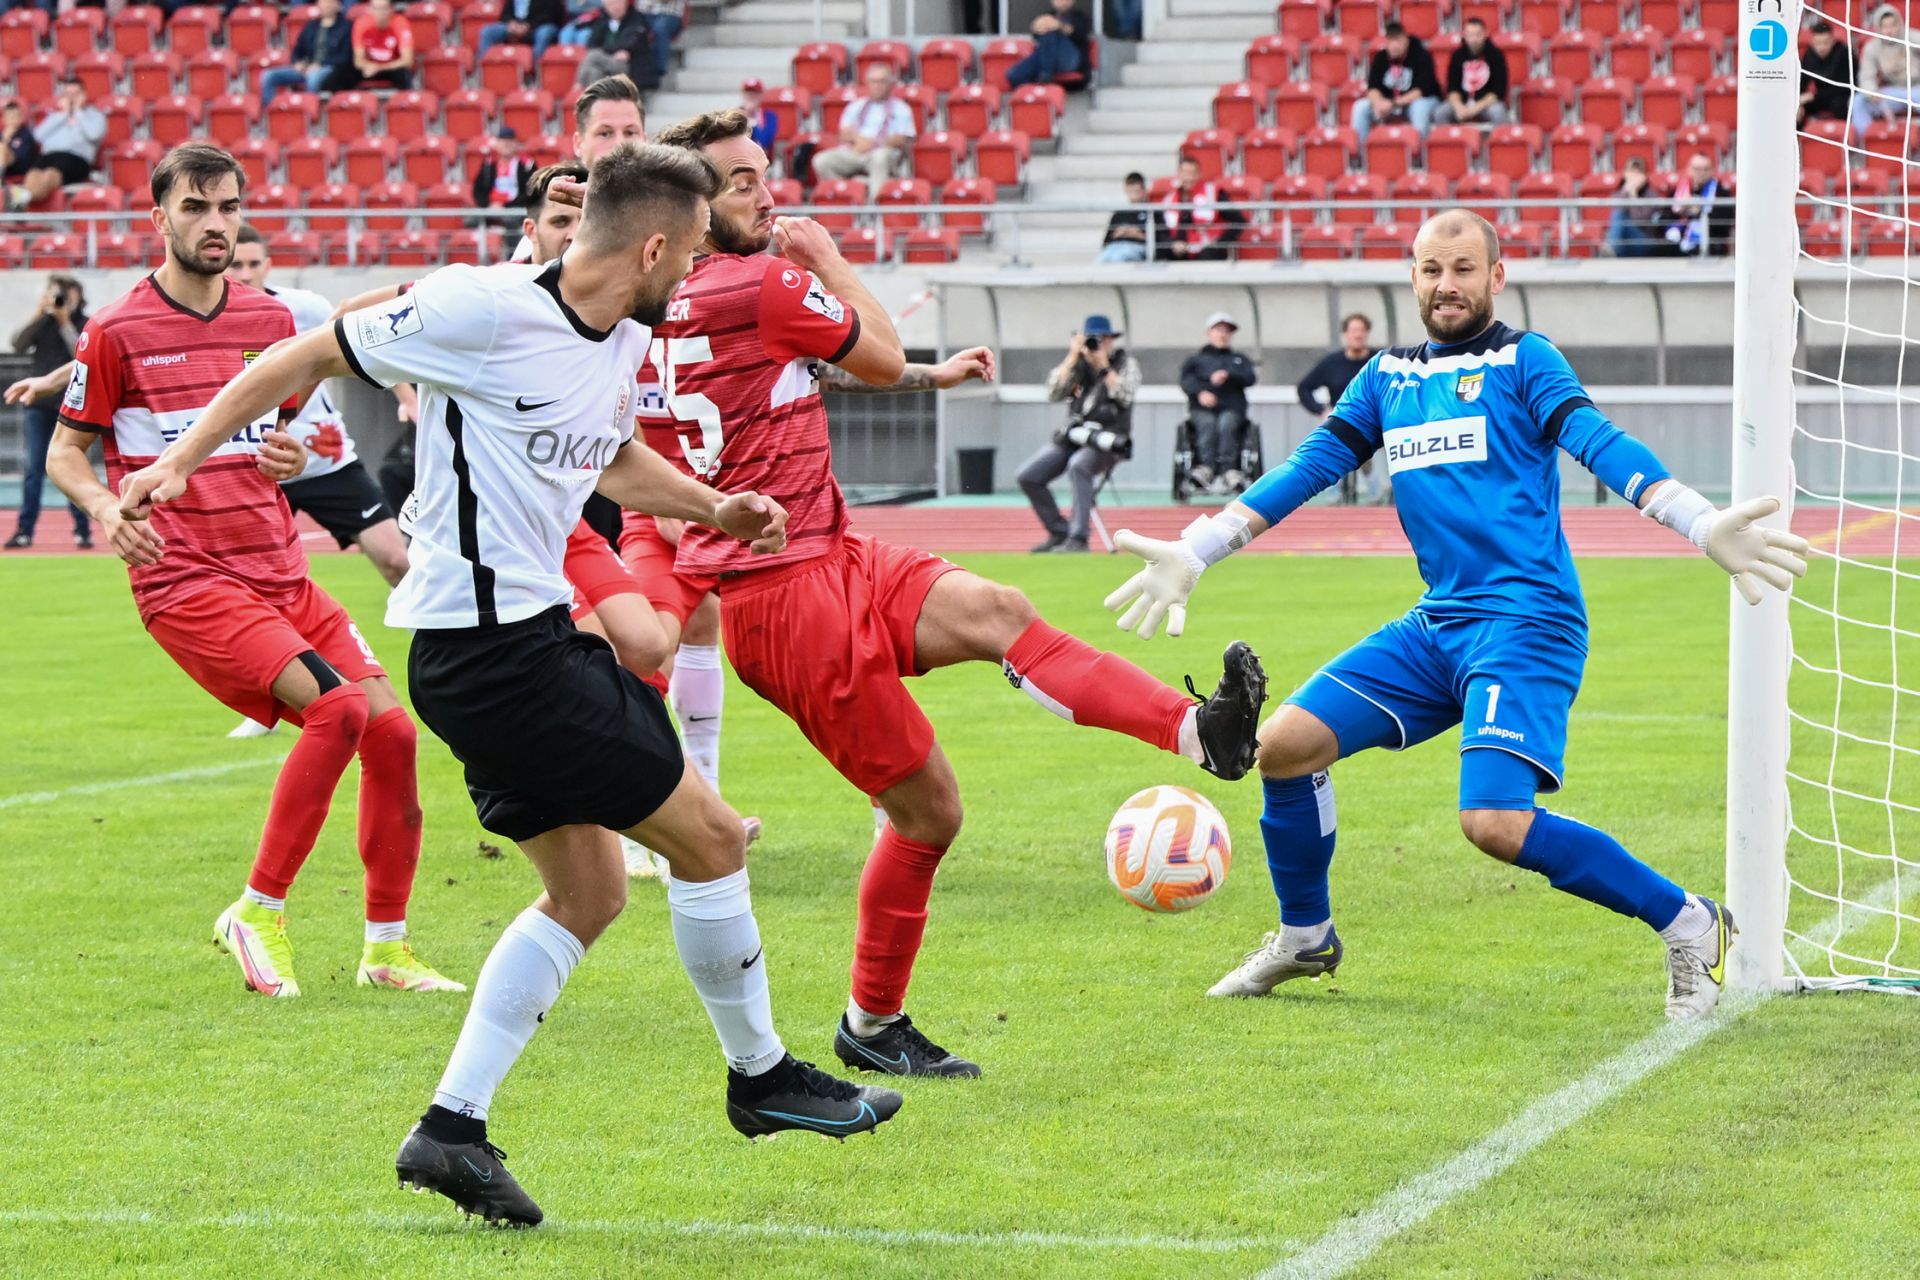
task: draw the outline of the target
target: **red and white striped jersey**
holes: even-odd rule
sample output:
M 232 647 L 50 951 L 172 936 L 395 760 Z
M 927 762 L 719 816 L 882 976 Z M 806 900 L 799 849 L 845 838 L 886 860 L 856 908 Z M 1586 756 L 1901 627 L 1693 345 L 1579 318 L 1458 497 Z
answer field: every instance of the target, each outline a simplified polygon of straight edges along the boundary
M 286 306 L 260 291 L 229 281 L 219 304 L 205 317 L 178 304 L 149 276 L 91 318 L 77 343 L 74 371 L 58 415 L 62 425 L 102 435 L 109 486 L 117 491 L 123 476 L 150 463 L 205 412 L 217 393 L 272 343 L 295 335 L 294 321 Z M 307 561 L 289 507 L 276 484 L 259 473 L 255 461 L 266 431 L 275 426 L 278 413 L 269 413 L 225 441 L 197 470 L 179 499 L 155 506 L 150 523 L 166 544 L 160 564 L 128 568 L 134 596 L 143 621 L 219 578 L 240 580 L 270 603 L 291 603 L 308 577 Z
M 847 504 L 832 473 L 827 414 L 819 391 L 815 363 L 843 360 L 860 339 L 859 315 L 808 272 L 779 257 L 714 254 L 697 261 L 669 305 L 667 322 L 655 328 L 646 368 L 641 371 L 638 420 L 651 446 L 695 476 L 723 491 L 755 490 L 780 502 L 789 513 L 787 548 L 775 556 L 753 555 L 747 544 L 704 526 L 690 524 L 679 546 L 675 568 L 687 574 L 722 574 L 788 564 L 827 553 L 848 526 Z

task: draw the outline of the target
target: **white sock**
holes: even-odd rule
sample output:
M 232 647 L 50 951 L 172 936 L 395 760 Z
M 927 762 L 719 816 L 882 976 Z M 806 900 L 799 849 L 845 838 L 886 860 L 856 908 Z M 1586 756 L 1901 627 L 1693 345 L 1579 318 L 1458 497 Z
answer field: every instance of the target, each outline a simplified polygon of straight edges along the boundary
M 249 885 L 244 889 L 242 897 L 247 901 L 274 911 L 285 911 L 285 898 L 271 897 L 256 890 Z
M 1178 744 L 1180 753 L 1196 763 L 1205 765 L 1205 753 L 1199 738 L 1197 724 L 1198 705 L 1188 709 L 1179 731 Z
M 856 1037 L 865 1038 L 878 1034 L 881 1030 L 899 1020 L 901 1014 L 897 1013 L 890 1015 L 873 1015 L 864 1010 L 850 998 L 846 1015 L 849 1029 Z
M 752 912 L 747 871 L 743 869 L 705 884 L 668 879 L 667 896 L 676 948 L 715 1029 L 730 1067 L 745 1075 L 759 1075 L 779 1064 L 786 1052 L 773 1026 L 768 979 L 759 932 Z
M 669 685 L 672 707 L 679 722 L 687 754 L 697 772 L 717 793 L 719 789 L 719 741 L 723 711 L 725 680 L 719 646 L 681 644 L 678 648 Z
M 387 942 L 404 940 L 407 936 L 407 926 L 404 918 L 398 921 L 384 922 L 365 921 L 364 940 L 369 943 Z
M 536 908 L 527 908 L 508 926 L 484 963 L 476 982 L 464 1025 L 434 1097 L 436 1105 L 484 1121 L 493 1094 L 533 1034 L 583 956 L 586 948 L 572 933 Z
M 1281 946 L 1283 950 L 1293 952 L 1316 949 L 1325 939 L 1331 927 L 1330 919 L 1308 926 L 1281 925 Z
M 1692 941 L 1702 936 L 1714 926 L 1714 916 L 1696 895 L 1688 894 L 1680 912 L 1669 925 L 1658 931 L 1662 940 L 1670 944 L 1678 944 Z

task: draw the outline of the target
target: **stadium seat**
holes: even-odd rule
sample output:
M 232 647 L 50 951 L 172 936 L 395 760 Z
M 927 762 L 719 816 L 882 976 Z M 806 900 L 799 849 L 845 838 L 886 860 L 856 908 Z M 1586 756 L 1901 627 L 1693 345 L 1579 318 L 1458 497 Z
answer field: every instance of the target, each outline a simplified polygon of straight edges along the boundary
M 1518 200 L 1538 200 L 1571 201 L 1574 193 L 1574 180 L 1566 174 L 1557 172 L 1539 172 L 1522 175 L 1514 184 L 1513 195 Z M 1559 210 L 1542 206 L 1532 207 L 1521 206 L 1516 213 L 1522 222 L 1559 223 L 1562 215 Z
M 246 94 L 224 94 L 209 100 L 205 115 L 205 128 L 211 140 L 230 150 L 241 142 L 254 136 L 261 114 L 258 97 Z
M 1245 70 L 1247 79 L 1269 87 L 1287 83 L 1292 80 L 1298 55 L 1298 42 L 1285 35 L 1270 34 L 1256 37 L 1249 46 L 1245 58 Z
M 64 212 L 78 214 L 93 212 L 118 213 L 126 209 L 126 196 L 117 186 L 103 185 L 84 185 L 66 189 L 63 204 Z
M 431 210 L 458 210 L 471 208 L 473 204 L 470 184 L 453 181 L 446 181 L 423 187 L 421 193 L 421 206 Z M 460 230 L 467 221 L 457 214 L 429 214 L 424 219 L 424 229 L 437 231 Z M 435 138 L 436 141 L 452 142 L 452 140 Z
M 1390 181 L 1405 174 L 1414 167 L 1421 141 L 1420 132 L 1411 125 L 1397 124 L 1383 124 L 1372 128 L 1365 145 L 1364 166 L 1367 171 Z
M 110 95 L 117 89 L 125 70 L 125 60 L 122 55 L 111 51 L 96 51 L 90 50 L 72 58 L 68 67 L 68 74 L 77 77 L 85 89 L 90 102 Z
M 383 181 L 367 187 L 363 196 L 365 207 L 371 210 L 396 210 L 422 207 L 419 191 L 413 184 L 405 182 Z M 369 216 L 365 225 L 375 231 L 396 231 L 405 229 L 412 218 L 403 214 L 382 214 Z M 391 140 L 379 139 L 385 143 Z M 358 185 L 348 182 L 348 186 Z
M 503 245 L 500 233 L 495 229 L 487 227 L 463 229 L 447 236 L 442 252 L 444 262 L 474 264 L 489 263 L 501 260 L 511 244 Z
M 1702 88 L 1701 99 L 1702 117 L 1706 122 L 1724 124 L 1730 129 L 1737 127 L 1737 83 L 1734 76 L 1728 75 L 1710 78 Z
M 1242 143 L 1244 172 L 1249 176 L 1270 182 L 1284 175 L 1290 168 L 1298 147 L 1297 135 L 1290 129 L 1270 126 L 1251 130 L 1245 134 Z
M 106 24 L 106 15 L 103 8 L 84 7 L 71 9 L 59 15 L 53 22 L 52 39 L 54 50 L 71 60 L 96 51 L 102 43 Z
M 1695 83 L 1691 78 L 1677 75 L 1662 75 L 1647 79 L 1641 87 L 1641 119 L 1646 123 L 1659 125 L 1668 129 L 1677 129 L 1686 123 L 1691 113 L 1691 107 L 1697 96 Z
M 209 49 L 193 56 L 185 62 L 186 93 L 206 102 L 232 92 L 239 73 L 239 64 L 234 54 L 227 49 Z
M 1625 125 L 1612 134 L 1612 156 L 1614 170 L 1624 170 L 1630 160 L 1639 159 L 1649 173 L 1657 173 L 1667 168 L 1668 132 L 1663 126 L 1642 123 Z
M 849 62 L 845 46 L 836 42 L 822 42 L 802 44 L 791 61 L 793 82 L 815 94 L 822 94 L 846 78 Z
M 1920 125 L 1908 120 L 1881 120 L 1869 125 L 1864 137 L 1865 167 L 1871 171 L 1883 173 L 1897 180 L 1903 173 L 1920 137 Z
M 1643 27 L 1618 33 L 1607 42 L 1609 75 L 1625 80 L 1643 82 L 1652 76 L 1655 57 L 1666 45 L 1666 37 L 1660 32 L 1648 27 Z
M 1595 124 L 1607 129 L 1616 129 L 1625 122 L 1634 94 L 1633 82 L 1609 76 L 1586 81 L 1581 85 L 1578 93 L 1581 119 L 1587 124 Z
M 1301 156 L 1302 171 L 1332 180 L 1345 174 L 1349 168 L 1349 161 L 1358 151 L 1357 136 L 1352 129 L 1344 127 L 1318 127 L 1310 130 L 1302 137 Z
M 392 267 L 433 268 L 442 265 L 443 244 L 442 237 L 436 230 L 413 230 L 402 232 L 389 238 L 385 246 L 384 263 Z
M 553 95 L 542 89 L 522 89 L 502 95 L 498 105 L 498 117 L 501 124 L 512 128 L 520 138 L 530 138 L 551 132 L 551 126 L 556 120 Z
M 864 97 L 864 87 L 853 84 L 837 84 L 820 93 L 818 101 L 819 111 L 822 124 L 825 131 L 837 133 L 839 123 L 847 106 Z
M 379 105 L 378 100 L 372 92 L 349 91 L 332 94 L 325 107 L 325 135 L 344 143 L 366 137 L 373 133 Z
M 772 111 L 777 119 L 776 138 L 789 139 L 812 126 L 812 96 L 806 89 L 796 86 L 777 86 L 767 90 L 763 99 L 763 106 Z
M 941 213 L 940 220 L 943 227 L 963 236 L 986 236 L 988 232 L 988 218 L 997 199 L 994 184 L 980 177 L 951 180 L 942 188 L 940 194 Z
M 128 95 L 117 95 L 94 103 L 106 117 L 107 131 L 103 141 L 107 145 L 115 145 L 131 141 L 138 125 L 144 121 L 145 111 L 144 100 Z
M 1537 126 L 1523 124 L 1494 127 L 1486 136 L 1486 158 L 1488 171 L 1503 174 L 1516 180 L 1531 171 L 1541 150 L 1543 133 Z
M 317 5 L 310 3 L 298 3 L 286 6 L 282 16 L 281 41 L 286 48 L 290 49 L 297 44 L 300 32 L 318 16 Z M 425 51 L 416 48 L 416 65 L 418 65 L 418 55 Z
M 1339 84 L 1353 78 L 1357 68 L 1364 71 L 1360 42 L 1351 37 L 1335 32 L 1327 32 L 1313 38 L 1306 44 L 1306 61 L 1308 78 L 1313 82 L 1324 85 Z
M 491 135 L 496 101 L 493 94 L 485 90 L 462 89 L 442 97 L 442 127 L 447 135 L 460 140 L 475 140 Z
M 1468 174 L 1455 185 L 1451 198 L 1455 204 L 1469 208 L 1490 222 L 1499 223 L 1506 214 L 1505 206 L 1512 196 L 1512 181 L 1503 174 Z
M 1380 202 L 1386 198 L 1387 182 L 1378 175 L 1367 173 L 1344 174 L 1329 184 L 1329 197 L 1335 202 L 1349 202 L 1334 208 L 1332 216 L 1335 222 L 1362 225 L 1373 224 L 1377 219 L 1377 210 L 1359 202 Z
M 419 86 L 443 99 L 466 88 L 472 64 L 472 53 L 464 47 L 456 45 L 427 50 L 421 53 L 417 60 L 420 71 Z M 556 51 L 548 49 L 550 56 Z M 571 88 L 571 76 L 567 85 Z
M 131 95 L 148 101 L 173 95 L 180 89 L 180 65 L 170 52 L 150 51 L 132 56 L 128 61 L 129 87 Z
M 302 92 L 282 92 L 265 108 L 267 134 L 284 145 L 310 137 L 318 123 L 321 100 L 315 95 Z
M 927 206 L 933 203 L 932 184 L 921 176 L 910 179 L 893 179 L 883 184 L 875 203 L 881 206 Z M 917 212 L 896 212 L 881 214 L 881 225 L 890 230 L 906 230 L 920 225 L 924 216 Z
M 861 226 L 848 229 L 838 234 L 835 238 L 842 255 L 848 262 L 862 265 L 875 264 L 885 260 L 887 240 L 885 232 L 879 228 L 871 226 Z
M 1272 97 L 1272 91 L 1266 84 L 1256 81 L 1239 81 L 1221 85 L 1212 102 L 1212 114 L 1214 127 L 1240 134 L 1244 134 L 1260 126 Z
M 111 144 L 102 150 L 100 160 L 113 185 L 126 191 L 137 192 L 147 188 L 152 168 L 158 164 L 164 153 L 163 145 L 150 139 Z
M 1180 160 L 1193 160 L 1199 164 L 1202 176 L 1209 180 L 1217 179 L 1225 173 L 1235 153 L 1236 140 L 1232 134 L 1219 129 L 1206 129 L 1189 132 L 1180 144 L 1179 155 Z
M 1817 259 L 1833 260 L 1846 257 L 1848 245 L 1845 224 L 1833 219 L 1821 219 L 1809 223 L 1802 231 L 1800 240 L 1803 251 Z
M 1327 15 L 1327 5 L 1321 0 L 1279 0 L 1277 8 L 1277 20 L 1280 33 L 1294 41 L 1306 41 L 1320 34 L 1324 27 Z
M 1579 82 L 1595 75 L 1602 44 L 1600 37 L 1590 30 L 1573 29 L 1562 31 L 1550 38 L 1548 43 L 1547 60 L 1550 75 L 1555 78 Z
M 1690 0 L 1639 0 L 1639 18 L 1646 27 L 1654 29 L 1659 33 L 1670 34 L 1679 31 L 1685 23 L 1685 19 L 1694 7 Z
M 309 210 L 306 229 L 323 233 L 341 231 L 347 229 L 348 219 L 344 213 L 326 212 L 351 210 L 364 207 L 363 196 L 358 187 L 335 182 L 331 182 L 306 190 L 303 201 Z
M 965 84 L 948 96 L 946 104 L 946 120 L 948 128 L 969 138 L 977 138 L 997 127 L 1001 94 L 1000 90 L 989 84 Z
M 1503 258 L 1538 258 L 1547 256 L 1547 244 L 1548 228 L 1541 223 L 1509 222 L 1497 224 L 1495 233 L 1499 236 Z
M 409 0 L 407 4 L 395 6 L 410 26 L 415 50 L 438 48 L 447 43 L 454 16 L 448 8 L 432 0 Z
M 958 174 L 964 163 L 967 152 L 967 139 L 956 131 L 946 130 L 932 130 L 921 134 L 916 138 L 913 149 L 913 170 L 916 177 L 923 178 L 936 187 L 944 185 Z
M 1573 81 L 1554 76 L 1534 77 L 1519 89 L 1518 122 L 1547 132 L 1564 122 L 1567 110 L 1574 100 Z
M 1627 28 L 1627 16 L 1636 6 L 1637 0 L 1581 0 L 1579 8 L 1579 25 L 1603 39 Z
M 1370 225 L 1361 228 L 1358 237 L 1359 257 L 1371 260 L 1403 260 L 1410 254 L 1416 227 L 1399 222 L 1383 225 Z
M 284 211 L 299 207 L 301 200 L 300 193 L 287 183 L 273 183 L 258 189 L 251 188 L 246 192 L 245 205 L 248 222 L 257 229 L 268 234 L 286 229 L 291 221 Z
M 1236 261 L 1273 261 L 1282 257 L 1287 243 L 1291 238 L 1291 228 L 1283 222 L 1273 223 L 1256 223 L 1241 227 L 1238 238 L 1230 248 Z
M 1317 175 L 1305 174 L 1285 175 L 1274 180 L 1268 194 L 1269 200 L 1282 205 L 1295 202 L 1324 202 L 1327 198 L 1327 180 Z M 1317 215 L 1308 212 L 1293 219 L 1297 222 L 1313 221 Z
M 229 150 L 241 164 L 246 173 L 248 190 L 257 189 L 274 181 L 279 167 L 280 145 L 269 138 L 254 136 L 237 141 Z
M 798 181 L 790 178 L 774 178 L 767 181 L 770 194 L 777 210 L 785 210 L 797 207 L 804 203 L 804 189 Z
M 1674 134 L 1676 160 L 1684 159 L 1683 154 L 1704 150 L 1714 161 L 1717 168 L 1727 167 L 1732 160 L 1730 131 L 1723 125 L 1710 123 L 1699 123 L 1683 126 Z
M 1057 84 L 1036 84 L 1023 86 L 1014 90 L 1009 99 L 1008 116 L 1010 127 L 1026 134 L 1035 141 L 1051 140 L 1055 134 L 1057 123 L 1065 108 L 1065 91 Z
M 418 137 L 405 143 L 400 149 L 400 171 L 403 179 L 425 191 L 446 182 L 454 172 L 459 156 L 459 144 L 453 139 L 437 134 Z
M 294 188 L 310 190 L 330 184 L 333 180 L 339 156 L 339 142 L 334 138 L 303 135 L 281 144 L 286 183 Z
M 1721 60 L 1728 45 L 1727 34 L 1717 29 L 1693 28 L 1676 33 L 1668 47 L 1669 61 L 1672 74 L 1691 78 L 1697 82 L 1704 82 L 1719 73 Z
M 901 83 L 895 85 L 891 96 L 907 103 L 912 109 L 917 133 L 927 128 L 939 109 L 940 97 L 938 92 L 925 84 Z
M 1518 84 L 1531 77 L 1531 69 L 1542 62 L 1546 41 L 1542 36 L 1528 31 L 1495 31 L 1490 35 L 1491 41 L 1508 57 L 1511 83 Z
M 1444 12 L 1451 8 L 1450 0 L 1400 0 L 1392 12 L 1409 33 L 1423 41 L 1430 41 L 1440 33 Z M 1343 16 L 1341 22 L 1342 30 L 1351 30 Z M 1343 6 L 1353 3 L 1357 0 L 1343 0 Z M 1375 5 L 1377 13 L 1384 11 L 1384 7 Z
M 344 181 L 365 188 L 371 188 L 387 181 L 398 160 L 398 145 L 390 137 L 374 135 L 346 141 L 342 147 Z
M 497 18 L 498 7 L 489 0 L 470 0 L 465 5 L 456 9 L 456 20 L 461 46 L 477 54 L 477 45 L 482 29 Z
M 251 4 L 236 7 L 229 13 L 226 28 L 227 48 L 240 59 L 251 59 L 275 44 L 281 16 L 278 7 Z M 424 49 L 433 45 L 421 45 Z
M 1395 221 L 1417 223 L 1431 217 L 1438 207 L 1448 199 L 1448 185 L 1445 179 L 1432 174 L 1414 172 L 1401 175 L 1391 181 L 1386 198 L 1394 201 L 1419 202 L 1412 208 L 1397 208 L 1389 211 L 1388 216 Z
M 215 46 L 224 23 L 224 13 L 219 7 L 195 5 L 174 10 L 167 23 L 167 33 L 170 50 L 183 59 L 188 59 Z
M 1274 125 L 1289 129 L 1297 135 L 1303 135 L 1321 125 L 1328 108 L 1330 92 L 1327 86 L 1313 83 L 1289 83 L 1276 86 L 1272 102 L 1272 117 Z
M 869 40 L 854 57 L 853 79 L 863 83 L 869 66 L 878 65 L 885 66 L 892 70 L 898 82 L 912 79 L 913 49 L 907 42 L 888 39 Z
M 1477 17 L 1492 31 L 1500 31 L 1508 26 L 1507 18 L 1513 7 L 1513 0 L 1461 0 L 1457 10 L 1460 23 Z
M 971 78 L 976 62 L 973 46 L 965 40 L 943 38 L 931 40 L 922 46 L 919 54 L 920 82 L 933 88 L 940 93 L 949 93 Z
M 579 65 L 584 59 L 586 50 L 578 46 L 562 45 L 555 43 L 544 52 L 535 70 L 535 85 L 554 95 L 557 100 L 564 97 L 575 88 Z
M 1338 224 L 1311 224 L 1297 228 L 1294 233 L 1294 241 L 1298 256 L 1304 260 L 1339 260 L 1351 257 L 1356 237 L 1356 228 L 1350 225 Z
M 113 17 L 110 24 L 110 41 L 114 50 L 129 58 L 153 51 L 164 24 L 164 12 L 153 5 L 137 4 L 128 6 Z
M 995 130 L 982 135 L 975 145 L 975 169 L 979 177 L 1001 187 L 1024 185 L 1025 180 L 1025 165 L 1031 154 L 1031 144 L 1025 134 L 1015 130 Z
M 1003 92 L 1011 88 L 1007 78 L 1008 69 L 1031 54 L 1035 47 L 1034 41 L 1025 37 L 1008 37 L 991 40 L 983 48 L 981 58 L 981 77 L 983 82 Z
M 502 43 L 494 46 L 480 59 L 479 72 L 480 87 L 499 97 L 514 93 L 525 87 L 532 75 L 532 49 L 527 45 Z
M 0 55 L 10 59 L 18 59 L 41 53 L 50 27 L 50 18 L 47 11 L 39 8 L 15 7 L 0 17 Z
M 434 120 L 439 116 L 439 104 L 436 96 L 427 91 L 413 90 L 394 93 L 387 97 L 383 111 L 383 126 L 385 134 L 403 145 L 427 136 Z
M 1570 25 L 1573 5 L 1569 0 L 1520 0 L 1518 13 L 1521 29 L 1548 40 Z
M 104 270 L 142 268 L 157 265 L 163 256 L 158 237 L 147 231 L 114 231 L 108 230 L 95 235 L 94 266 Z
M 148 109 L 147 122 L 149 136 L 169 148 L 194 139 L 202 121 L 203 109 L 199 99 L 184 95 L 174 95 L 154 102 Z
M 855 214 L 830 211 L 839 208 L 862 206 L 869 202 L 869 188 L 865 179 L 829 179 L 816 184 L 812 194 L 815 220 L 839 238 L 841 234 L 852 229 L 857 221 Z
M 954 262 L 961 251 L 959 234 L 951 229 L 916 227 L 907 231 L 899 242 L 903 247 L 903 260 L 908 263 L 933 264 Z
M 1267 183 L 1257 178 L 1243 175 L 1228 175 L 1218 179 L 1215 184 L 1220 202 L 1246 204 L 1263 202 L 1267 197 Z M 1248 218 L 1258 215 L 1248 212 Z
M 1425 166 L 1428 171 L 1456 180 L 1473 169 L 1484 146 L 1484 130 L 1474 125 L 1437 125 L 1430 130 L 1425 141 Z
M 64 74 L 67 58 L 56 52 L 36 52 L 16 58 L 13 67 L 13 88 L 11 96 L 15 96 L 28 103 L 47 103 L 53 101 L 60 78 Z
M 85 264 L 86 247 L 84 237 L 63 233 L 53 233 L 40 236 L 33 240 L 27 252 L 26 265 L 32 270 L 69 270 L 79 268 Z

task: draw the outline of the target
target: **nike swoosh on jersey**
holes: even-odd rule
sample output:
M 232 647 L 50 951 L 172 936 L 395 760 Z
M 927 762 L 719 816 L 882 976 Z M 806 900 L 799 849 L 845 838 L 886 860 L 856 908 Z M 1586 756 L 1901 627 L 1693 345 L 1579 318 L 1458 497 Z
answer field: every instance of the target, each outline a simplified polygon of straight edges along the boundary
M 521 412 L 530 412 L 549 406 L 558 401 L 552 400 L 528 404 L 523 397 L 516 397 L 514 407 Z
M 362 519 L 370 517 L 380 509 L 381 504 L 376 504 L 364 510 L 359 514 Z

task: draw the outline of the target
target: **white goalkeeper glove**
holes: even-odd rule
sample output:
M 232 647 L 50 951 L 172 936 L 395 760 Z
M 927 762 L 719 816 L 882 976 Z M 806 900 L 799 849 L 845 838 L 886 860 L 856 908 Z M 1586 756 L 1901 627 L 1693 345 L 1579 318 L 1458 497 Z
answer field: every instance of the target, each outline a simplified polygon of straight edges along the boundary
M 1168 636 L 1177 638 L 1184 629 L 1186 601 L 1203 571 L 1251 540 L 1247 520 L 1228 509 L 1212 517 L 1198 517 L 1184 529 L 1179 541 L 1165 542 L 1122 530 L 1114 538 L 1116 548 L 1142 558 L 1147 564 L 1104 600 L 1109 611 L 1125 610 L 1116 624 L 1123 630 L 1135 631 L 1143 639 L 1152 639 L 1164 619 Z
M 1753 498 L 1722 510 L 1690 488 L 1669 479 L 1655 494 L 1641 514 L 1683 534 L 1732 577 L 1736 589 L 1750 605 L 1758 605 L 1763 597 L 1762 583 L 1785 593 L 1794 579 L 1805 575 L 1808 540 L 1788 532 L 1764 527 L 1756 523 L 1781 510 L 1780 499 L 1769 496 Z

